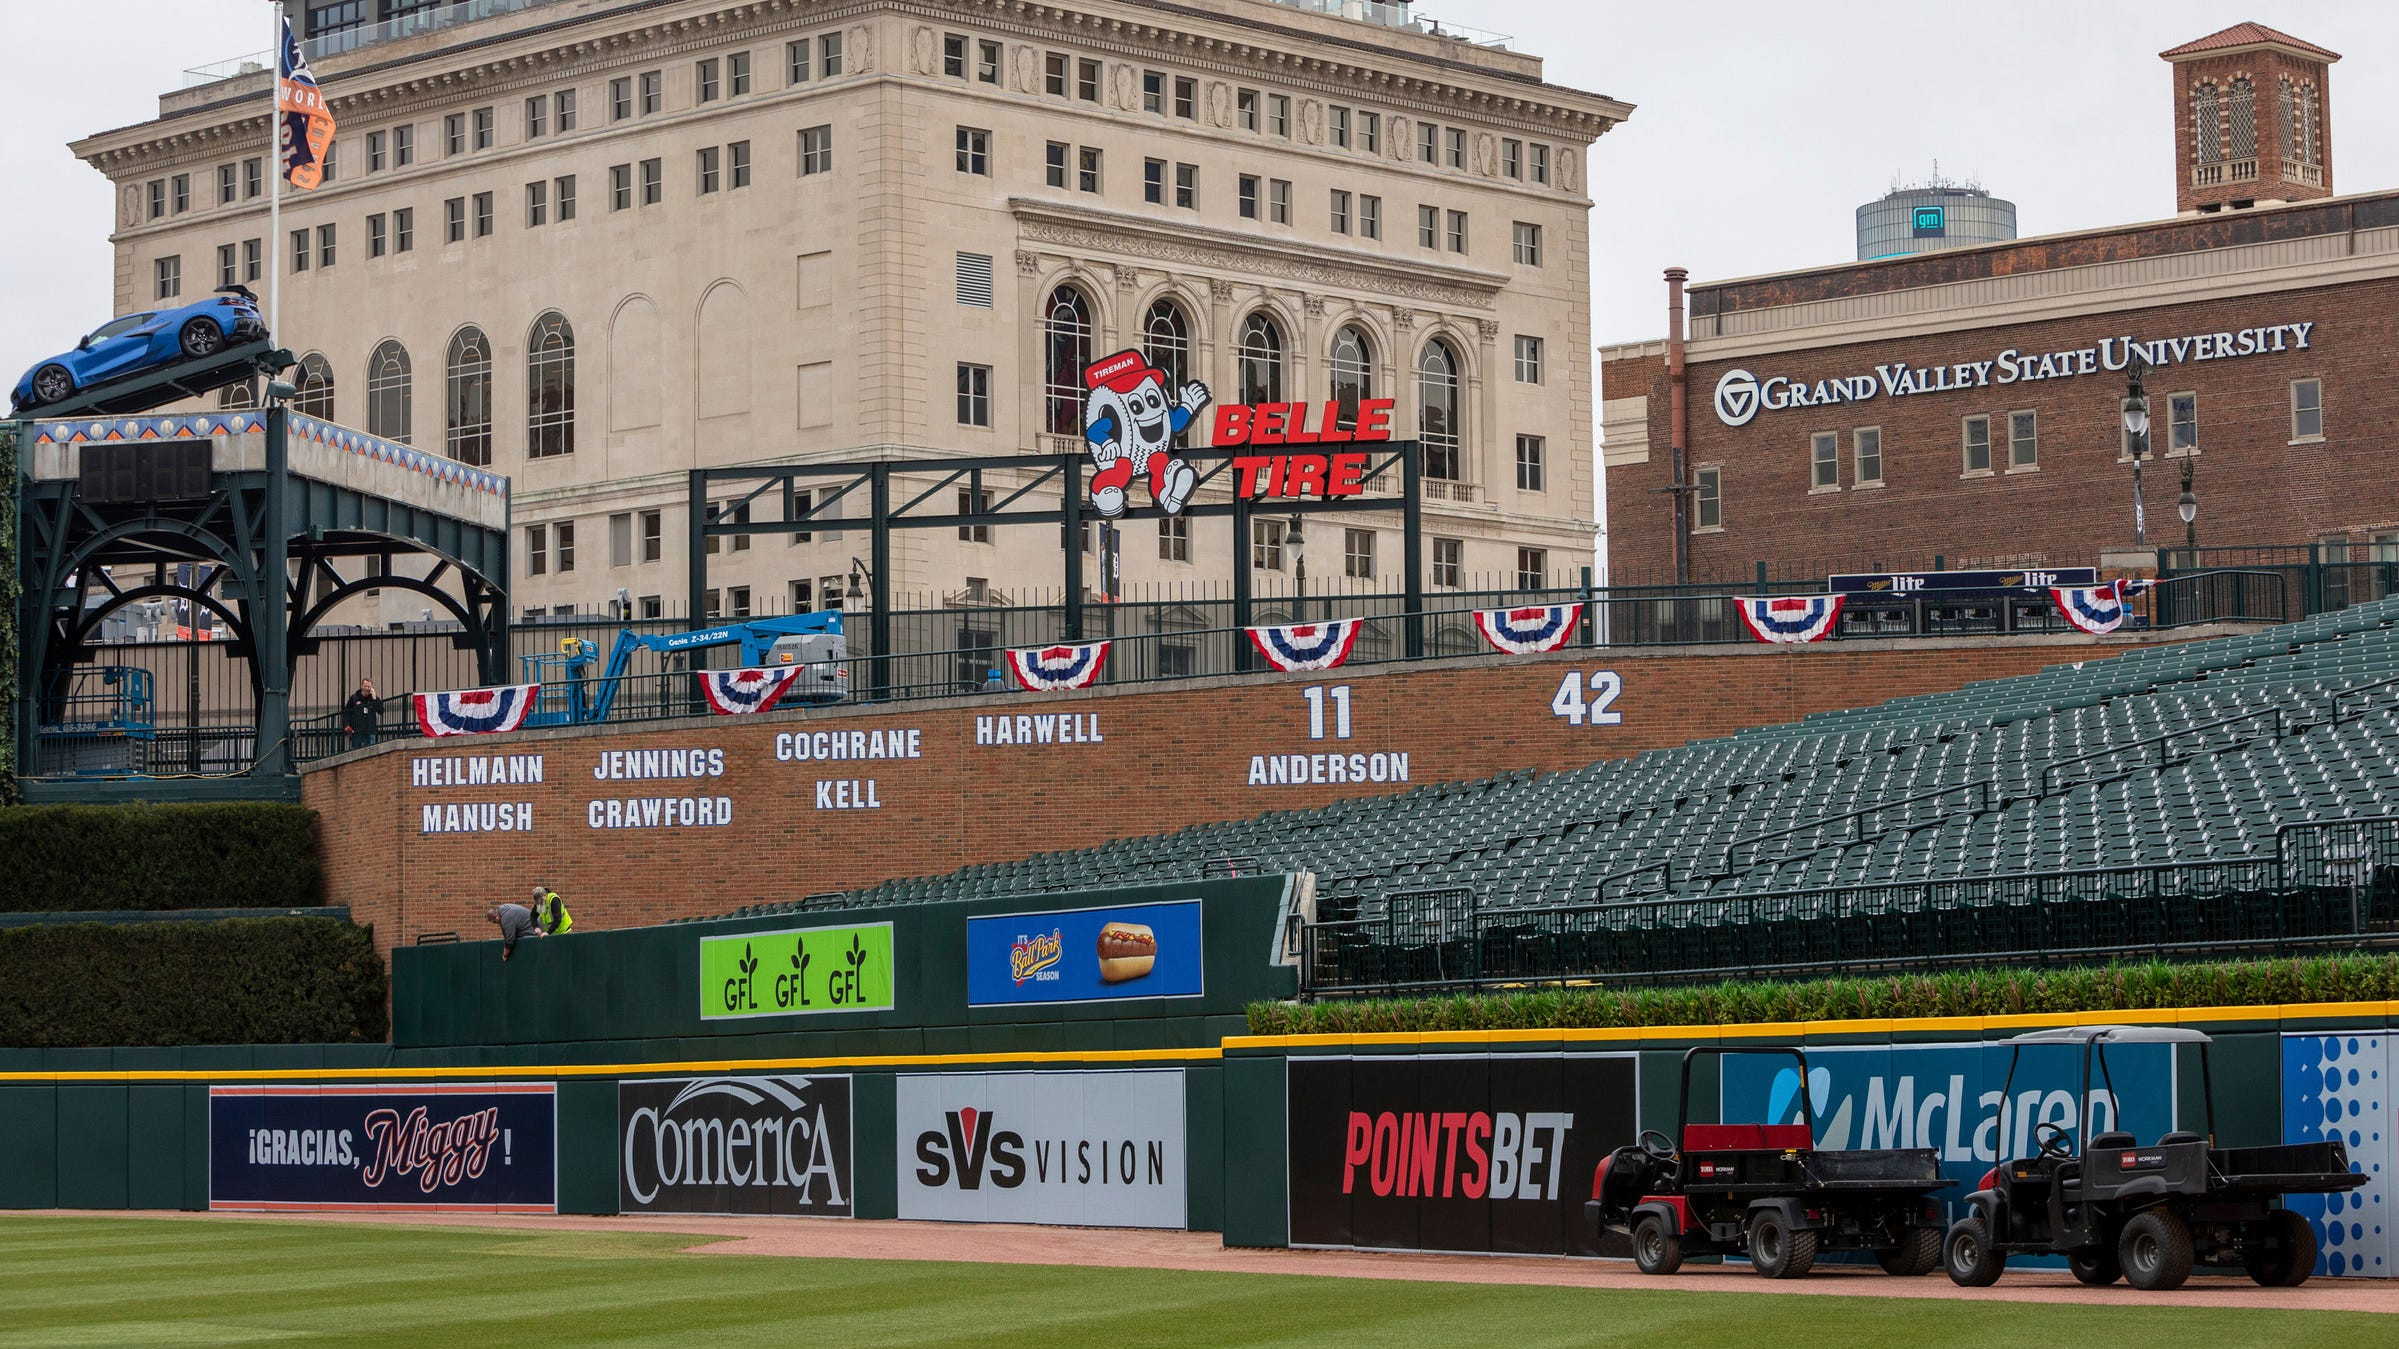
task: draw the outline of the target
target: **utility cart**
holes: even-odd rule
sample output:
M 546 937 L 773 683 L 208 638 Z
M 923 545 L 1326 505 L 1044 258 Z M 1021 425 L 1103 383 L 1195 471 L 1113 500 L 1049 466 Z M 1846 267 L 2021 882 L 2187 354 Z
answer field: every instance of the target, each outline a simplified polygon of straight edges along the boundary
M 1672 1274 L 1687 1255 L 1746 1255 L 1762 1277 L 1791 1278 L 1807 1274 L 1822 1251 L 1873 1251 L 1883 1269 L 1894 1275 L 1926 1275 L 1939 1264 L 1942 1213 L 1929 1196 L 1945 1186 L 1934 1149 L 1818 1150 L 1810 1123 L 1690 1123 L 1690 1077 L 1697 1058 L 1732 1053 L 1790 1055 L 1798 1065 L 1803 1101 L 1808 1069 L 1804 1051 L 1789 1046 L 1722 1048 L 1701 1045 L 1688 1050 L 1682 1060 L 1676 1139 L 1650 1129 L 1600 1162 L 1585 1213 L 1600 1233 L 1628 1232 L 1637 1268 L 1648 1274 Z
M 2106 1063 L 2107 1046 L 2133 1044 L 2197 1045 L 2208 1116 L 2206 1134 L 2176 1129 L 2144 1147 L 2128 1132 L 2106 1132 L 2081 1141 L 2084 1132 L 2046 1121 L 2033 1129 L 2034 1156 L 2010 1160 L 2004 1139 L 2000 1162 L 1966 1201 L 1972 1211 L 1948 1229 L 1943 1252 L 1946 1271 L 1959 1286 L 1985 1287 L 1998 1279 L 2010 1254 L 2063 1254 L 2078 1281 L 2103 1286 L 2122 1278 L 2140 1290 L 2170 1290 L 2183 1284 L 2196 1265 L 2238 1267 L 2263 1286 L 2297 1286 L 2310 1277 L 2318 1251 L 2313 1230 L 2304 1217 L 2279 1205 L 2285 1194 L 2346 1192 L 2368 1181 L 2353 1171 L 2340 1141 L 2241 1148 L 2216 1148 L 2206 1034 L 2178 1027 L 2083 1027 L 2043 1030 L 2014 1037 L 2004 1101 L 2010 1099 L 2017 1066 L 2028 1048 L 2060 1047 L 2080 1054 L 2083 1122 L 2088 1124 L 2094 1074 L 2114 1094 Z

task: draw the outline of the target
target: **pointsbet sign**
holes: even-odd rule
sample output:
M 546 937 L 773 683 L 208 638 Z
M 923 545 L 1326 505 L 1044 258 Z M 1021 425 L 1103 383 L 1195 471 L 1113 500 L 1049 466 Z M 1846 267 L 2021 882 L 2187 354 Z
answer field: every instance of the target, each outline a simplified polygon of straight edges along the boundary
M 754 932 L 700 939 L 700 1005 L 703 1020 L 889 1010 L 895 1008 L 894 941 L 891 923 Z

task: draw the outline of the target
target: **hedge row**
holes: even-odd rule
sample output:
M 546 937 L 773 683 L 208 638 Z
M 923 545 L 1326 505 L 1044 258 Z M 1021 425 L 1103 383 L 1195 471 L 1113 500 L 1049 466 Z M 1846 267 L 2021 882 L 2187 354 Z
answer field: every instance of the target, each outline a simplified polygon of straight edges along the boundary
M 0 810 L 0 912 L 304 907 L 319 904 L 320 874 L 314 839 L 315 812 L 282 802 L 111 806 L 79 805 L 19 806 Z
M 368 928 L 324 918 L 269 918 L 195 922 L 44 925 L 0 930 L 0 1047 L 69 1047 L 376 1042 L 386 1037 L 386 969 Z
M 1978 1016 L 2399 999 L 2399 955 L 2342 954 L 2300 959 L 2192 964 L 2147 963 L 2086 967 L 1974 970 L 1929 975 L 1826 979 L 1795 983 L 1736 982 L 1663 989 L 1568 988 L 1465 994 L 1432 998 L 1253 1004 L 1248 1010 L 1251 1033 L 1264 1035 L 1752 1024 L 1862 1018 Z

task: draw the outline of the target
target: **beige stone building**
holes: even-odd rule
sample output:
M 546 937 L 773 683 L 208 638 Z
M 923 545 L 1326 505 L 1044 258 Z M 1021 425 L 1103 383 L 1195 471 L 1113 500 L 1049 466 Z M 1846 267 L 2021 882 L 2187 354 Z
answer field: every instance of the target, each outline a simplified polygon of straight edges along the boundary
M 1428 583 L 1571 582 L 1590 558 L 1594 514 L 1588 149 L 1630 106 L 1541 81 L 1541 60 L 1362 0 L 468 0 L 293 0 L 340 129 L 327 184 L 286 198 L 272 238 L 263 183 L 269 80 L 237 66 L 162 98 L 158 120 L 91 137 L 72 148 L 114 183 L 117 312 L 260 280 L 270 249 L 283 265 L 280 339 L 304 358 L 303 407 L 509 474 L 513 483 L 518 611 L 601 611 L 622 590 L 643 610 L 682 610 L 688 469 L 764 462 L 1080 450 L 1078 361 L 1133 346 L 1231 401 L 1396 397 L 1397 433 L 1428 442 Z M 893 592 L 920 605 L 968 592 L 1053 601 L 1064 572 L 1054 532 L 1023 528 L 898 536 Z M 825 530 L 802 542 L 763 536 L 710 561 L 724 613 L 817 606 L 839 599 L 866 536 Z M 1232 544 L 1220 519 L 1125 523 L 1123 580 L 1130 596 L 1221 585 Z M 1398 588 L 1395 516 L 1309 522 L 1310 590 Z M 1290 566 L 1266 521 L 1254 554 L 1270 573 Z

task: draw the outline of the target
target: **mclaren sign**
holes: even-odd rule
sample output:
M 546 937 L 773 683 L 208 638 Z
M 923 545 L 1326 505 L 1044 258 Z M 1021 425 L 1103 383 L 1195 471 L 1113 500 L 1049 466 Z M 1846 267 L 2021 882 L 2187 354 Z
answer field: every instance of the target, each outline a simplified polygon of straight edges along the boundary
M 1775 375 L 1762 378 L 1745 368 L 1728 369 L 1715 384 L 1713 402 L 1718 419 L 1728 427 L 1743 427 L 1763 411 L 1851 404 L 1963 389 L 2012 385 L 2123 370 L 2136 356 L 2155 367 L 2309 349 L 2313 322 L 2281 324 L 2142 341 L 2129 336 L 2105 338 L 2090 346 L 2066 350 L 2029 352 L 2011 347 L 1986 360 L 1925 366 L 1907 362 L 1882 363 L 1862 373 L 1808 380 Z

